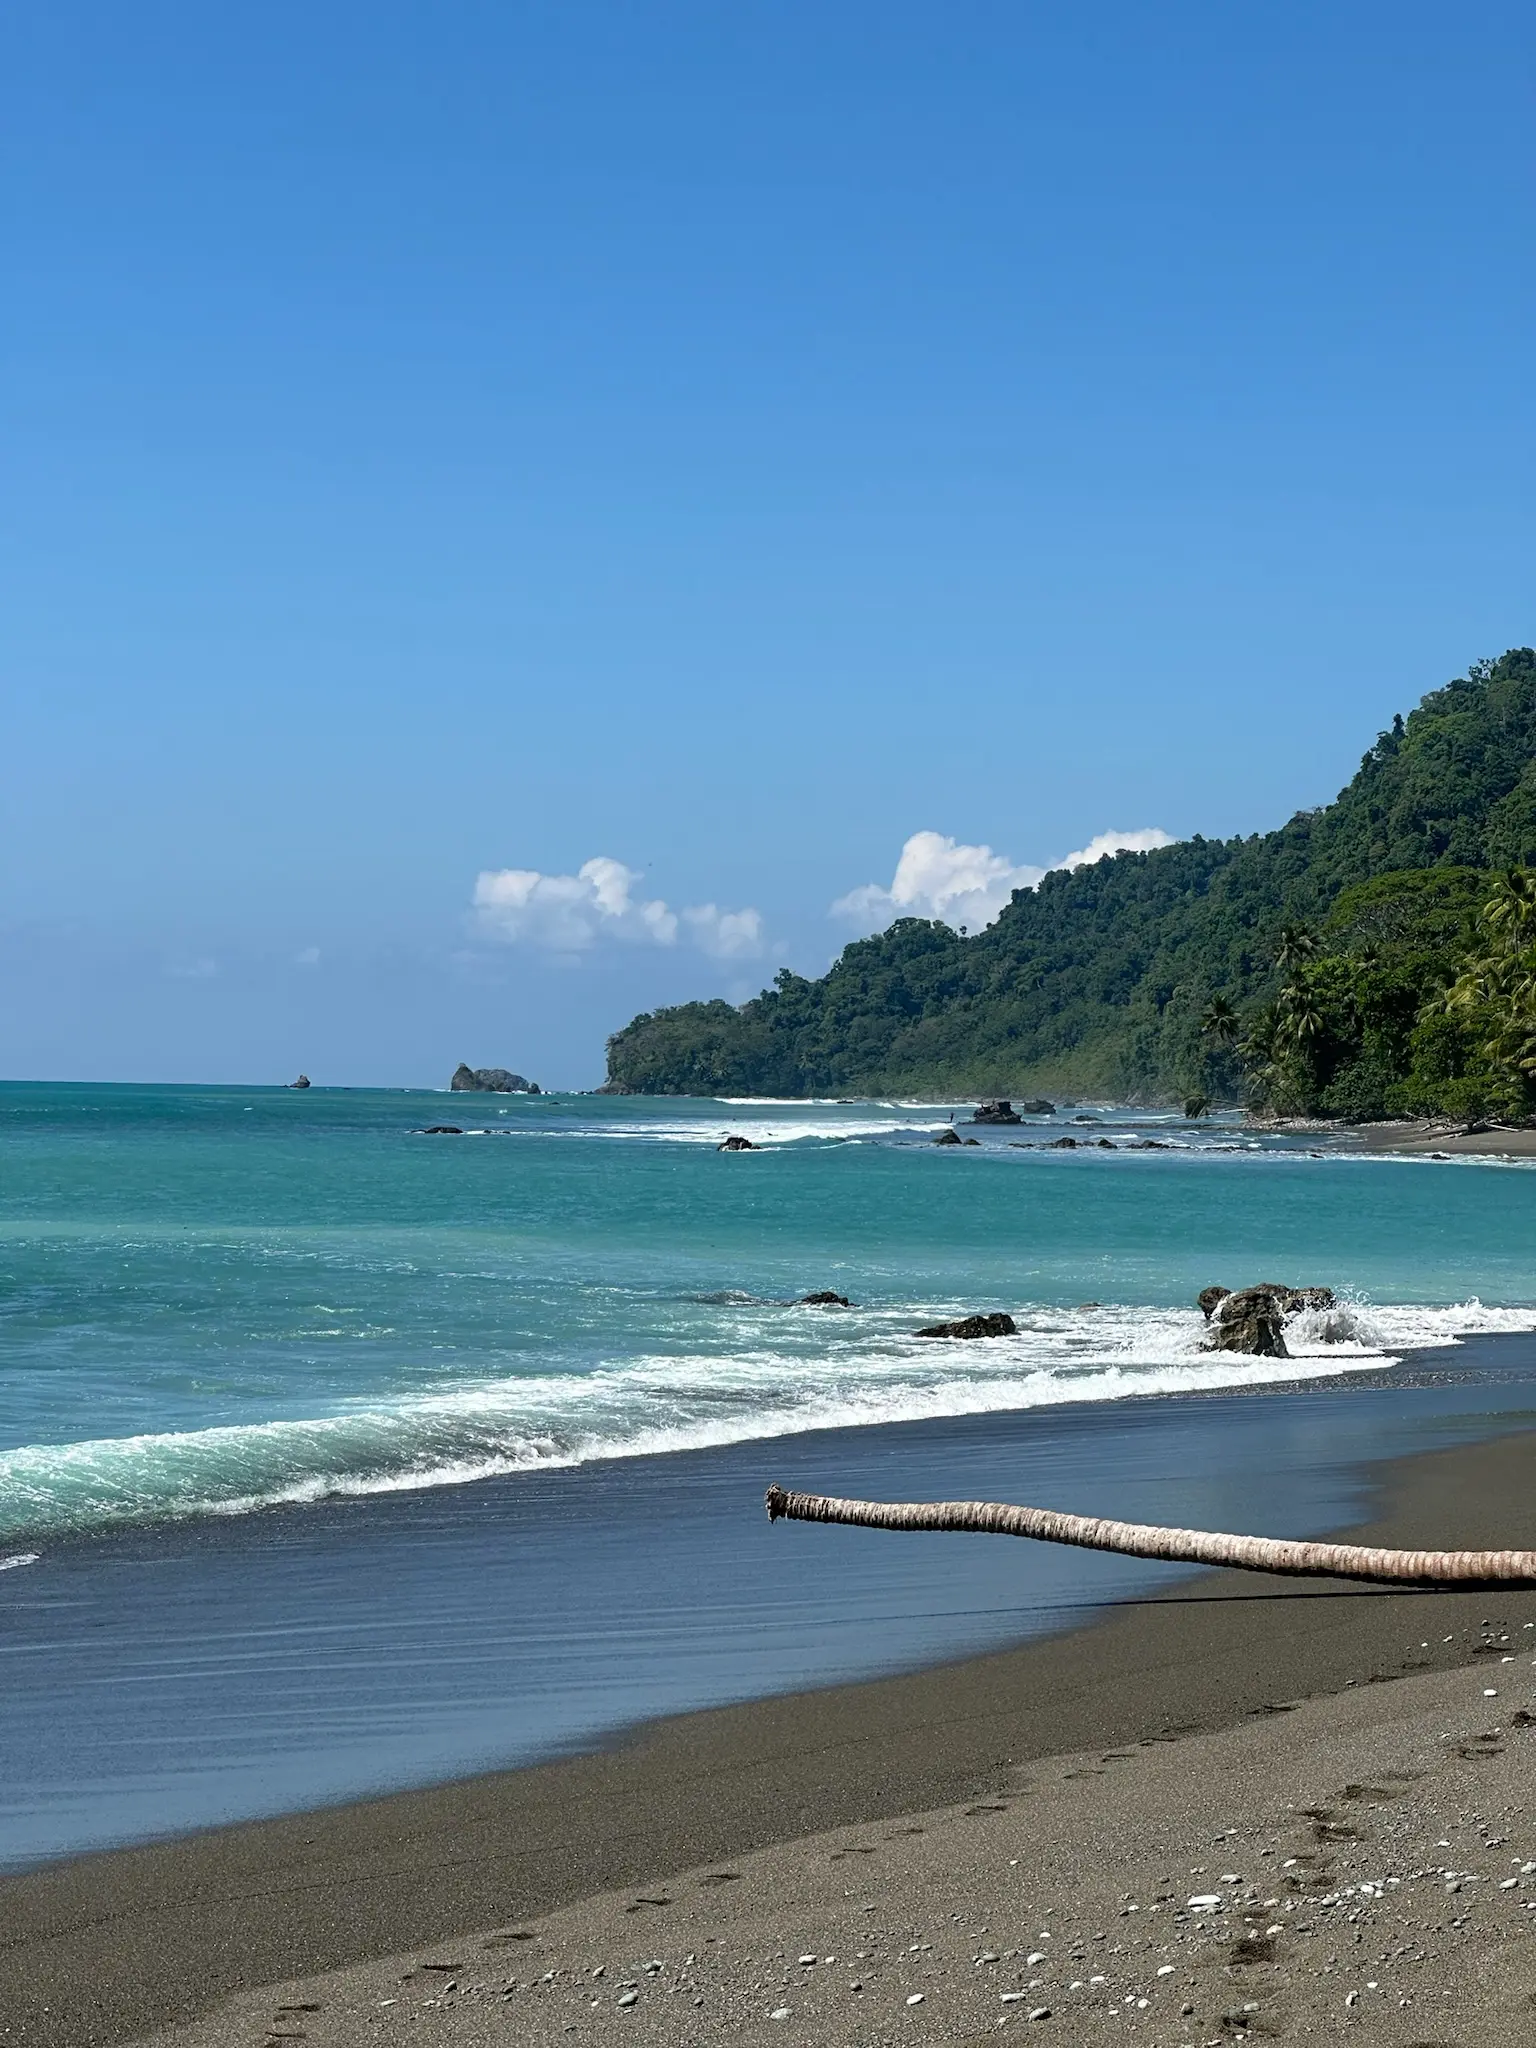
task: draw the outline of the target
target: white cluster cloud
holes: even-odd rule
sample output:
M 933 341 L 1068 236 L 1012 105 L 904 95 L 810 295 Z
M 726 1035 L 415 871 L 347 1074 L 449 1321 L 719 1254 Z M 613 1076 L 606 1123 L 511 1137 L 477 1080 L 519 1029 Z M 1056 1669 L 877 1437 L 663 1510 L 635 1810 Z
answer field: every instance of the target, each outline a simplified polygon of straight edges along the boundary
M 881 930 L 900 916 L 926 917 L 974 932 L 995 921 L 1015 890 L 1035 888 L 1048 869 L 1015 864 L 986 845 L 968 845 L 933 831 L 918 831 L 905 842 L 890 887 L 868 883 L 833 902 L 830 913 L 867 933 Z M 1145 851 L 1174 843 L 1171 835 L 1156 827 L 1124 832 L 1109 830 L 1095 836 L 1086 847 L 1051 864 L 1064 869 L 1090 864 L 1121 851 Z
M 615 859 L 600 855 L 584 863 L 574 875 L 547 874 L 534 870 L 481 871 L 474 888 L 473 906 L 481 931 L 506 943 L 528 943 L 566 954 L 584 951 L 602 938 L 663 946 L 675 946 L 681 933 L 706 954 L 723 958 L 749 958 L 763 951 L 762 919 L 754 908 L 722 912 L 713 902 L 674 913 L 662 899 L 644 899 L 633 893 L 642 876 Z
M 1144 852 L 1175 844 L 1173 836 L 1159 828 L 1147 828 L 1126 832 L 1109 830 L 1095 836 L 1084 849 L 1067 855 L 1052 865 L 1055 869 L 1070 869 L 1092 864 L 1123 851 Z
M 833 903 L 830 914 L 857 924 L 863 931 L 877 931 L 899 916 L 933 917 L 957 927 L 979 928 L 992 921 L 1009 901 L 1014 889 L 1035 887 L 1045 871 L 1041 867 L 1016 866 L 984 845 L 966 845 L 933 831 L 919 831 L 905 841 L 890 888 L 868 883 Z

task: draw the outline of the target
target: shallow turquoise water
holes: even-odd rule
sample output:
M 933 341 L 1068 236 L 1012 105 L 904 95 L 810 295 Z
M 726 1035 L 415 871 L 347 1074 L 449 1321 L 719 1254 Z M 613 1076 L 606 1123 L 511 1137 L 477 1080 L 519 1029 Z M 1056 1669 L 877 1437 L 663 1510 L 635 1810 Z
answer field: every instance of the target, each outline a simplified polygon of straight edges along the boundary
M 1204 1283 L 1268 1277 L 1333 1283 L 1356 1304 L 1327 1330 L 1296 1328 L 1289 1376 L 1325 1376 L 1473 1329 L 1529 1327 L 1536 1293 L 1536 1172 L 1372 1159 L 1249 1140 L 1234 1129 L 1095 1112 L 1097 1123 L 986 1131 L 979 1151 L 931 1145 L 949 1110 L 897 1105 L 734 1105 L 561 1097 L 508 1100 L 392 1092 L 9 1086 L 0 1091 L 0 1541 L 17 1547 L 68 1531 L 460 1480 L 554 1463 L 703 1446 L 814 1428 L 1256 1383 L 1281 1369 L 1202 1357 L 1192 1297 Z M 1009 1309 L 1021 1334 L 998 1345 L 937 1344 L 912 1334 L 925 1321 L 976 1308 Z M 852 1298 L 849 1312 L 793 1306 L 799 1294 L 828 1286 Z M 1120 1149 L 1040 1150 L 1064 1129 Z M 424 1137 L 421 1126 L 450 1120 L 494 1136 Z M 733 1128 L 764 1149 L 727 1156 L 714 1147 Z M 1150 1133 L 1173 1149 L 1128 1152 Z
M 1068 1625 L 1099 1603 L 1166 1583 L 1168 1567 L 1037 1545 L 766 1525 L 765 1481 L 886 1497 L 977 1494 L 1135 1518 L 1303 1535 L 1339 1524 L 1368 1505 L 1371 1460 L 1532 1424 L 1535 1396 L 1536 1175 L 1523 1169 L 1365 1159 L 1142 1115 L 987 1132 L 979 1149 L 933 1147 L 947 1107 L 478 1100 L 379 1093 L 6 1086 L 0 1098 L 0 1865 L 510 1764 L 592 1741 L 641 1716 L 931 1662 Z M 1333 1283 L 1345 1306 L 1290 1324 L 1291 1362 L 1217 1360 L 1199 1351 L 1198 1287 L 1262 1278 Z M 1007 1308 L 1020 1334 L 980 1345 L 915 1336 L 936 1315 Z M 799 1294 L 830 1285 L 853 1299 L 849 1311 L 800 1307 Z M 443 1120 L 505 1137 L 415 1135 Z M 723 1156 L 714 1147 L 733 1128 L 763 1149 Z M 1039 1149 L 1066 1128 L 1084 1149 Z

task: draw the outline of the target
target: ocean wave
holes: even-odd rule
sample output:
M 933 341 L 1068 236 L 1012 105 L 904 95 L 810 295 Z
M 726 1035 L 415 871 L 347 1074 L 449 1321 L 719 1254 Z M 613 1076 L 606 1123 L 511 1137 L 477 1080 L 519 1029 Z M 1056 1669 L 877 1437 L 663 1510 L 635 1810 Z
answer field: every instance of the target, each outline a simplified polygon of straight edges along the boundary
M 115 1525 L 212 1515 L 236 1515 L 279 1504 L 452 1485 L 520 1470 L 674 1452 L 826 1429 L 1322 1379 L 1392 1365 L 1405 1351 L 1456 1342 L 1469 1332 L 1536 1329 L 1536 1312 L 1468 1304 L 1442 1308 L 1349 1304 L 1292 1318 L 1287 1332 L 1292 1358 L 1273 1360 L 1201 1351 L 1203 1320 L 1192 1311 L 1115 1306 L 1017 1311 L 1018 1335 L 985 1343 L 917 1339 L 912 1322 L 955 1305 L 854 1312 L 838 1317 L 839 1343 L 812 1359 L 776 1348 L 757 1330 L 738 1333 L 758 1345 L 727 1354 L 655 1355 L 595 1371 L 506 1377 L 350 1406 L 322 1416 L 14 1449 L 0 1455 L 0 1540 L 83 1532 Z
M 29 1566 L 39 1562 L 41 1553 L 35 1552 L 21 1552 L 0 1557 L 0 1573 Z

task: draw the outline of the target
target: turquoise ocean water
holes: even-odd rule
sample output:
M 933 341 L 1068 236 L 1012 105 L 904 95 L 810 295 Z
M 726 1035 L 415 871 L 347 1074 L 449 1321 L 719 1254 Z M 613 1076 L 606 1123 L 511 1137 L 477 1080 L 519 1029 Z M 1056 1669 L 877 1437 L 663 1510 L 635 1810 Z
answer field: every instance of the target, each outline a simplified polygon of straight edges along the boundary
M 765 1479 L 891 1494 L 991 1493 L 1166 1519 L 1317 1529 L 1362 1505 L 1371 1458 L 1528 1421 L 1536 1309 L 1536 1171 L 1388 1158 L 1097 1107 L 935 1149 L 949 1106 L 690 1102 L 10 1084 L 0 1090 L 0 1738 L 0 1861 L 13 1862 L 546 1754 L 653 1712 L 957 1654 L 1014 1638 L 1155 1580 L 1160 1568 L 966 1539 L 885 1539 L 858 1532 L 765 1530 L 759 1504 Z M 1333 1284 L 1342 1306 L 1293 1323 L 1289 1364 L 1201 1353 L 1197 1289 L 1262 1278 Z M 1020 1335 L 984 1345 L 918 1339 L 919 1324 L 972 1309 L 1008 1309 Z M 850 1296 L 847 1311 L 798 1305 L 821 1287 Z M 761 1149 L 717 1152 L 730 1131 Z

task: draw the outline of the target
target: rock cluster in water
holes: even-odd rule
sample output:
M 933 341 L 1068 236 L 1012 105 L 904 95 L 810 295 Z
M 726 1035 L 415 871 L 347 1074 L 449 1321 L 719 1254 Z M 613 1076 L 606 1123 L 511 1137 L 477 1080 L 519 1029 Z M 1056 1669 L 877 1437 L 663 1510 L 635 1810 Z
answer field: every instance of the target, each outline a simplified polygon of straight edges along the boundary
M 474 1069 L 462 1062 L 454 1072 L 449 1085 L 451 1090 L 457 1092 L 489 1092 L 538 1094 L 542 1092 L 538 1083 L 499 1067 Z
M 717 1151 L 728 1152 L 738 1152 L 761 1149 L 750 1140 L 737 1134 L 731 1134 L 717 1147 Z
M 1196 1299 L 1210 1327 L 1204 1349 L 1238 1352 L 1281 1359 L 1290 1356 L 1282 1331 L 1286 1317 L 1307 1309 L 1326 1309 L 1335 1306 L 1334 1292 L 1326 1287 L 1294 1288 L 1281 1283 L 1260 1283 L 1236 1292 L 1217 1286 L 1205 1288 Z

